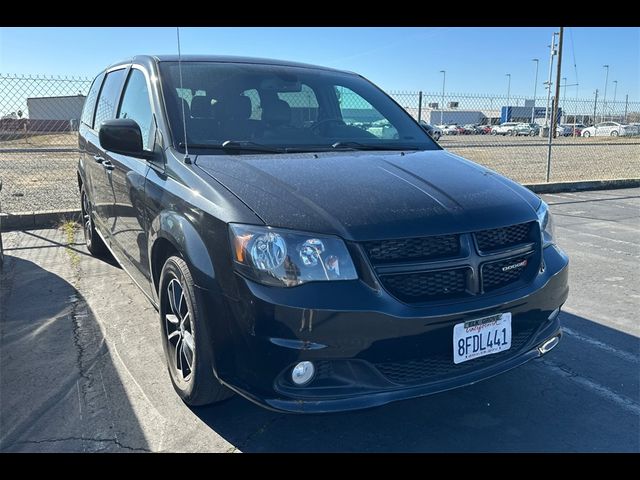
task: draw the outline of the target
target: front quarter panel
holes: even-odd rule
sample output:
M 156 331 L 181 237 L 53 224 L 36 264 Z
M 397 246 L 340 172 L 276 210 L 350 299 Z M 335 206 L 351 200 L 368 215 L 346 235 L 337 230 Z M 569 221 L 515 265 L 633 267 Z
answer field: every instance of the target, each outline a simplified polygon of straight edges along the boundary
M 216 270 L 223 264 L 230 264 L 227 228 L 228 222 L 263 223 L 245 205 L 221 185 L 203 180 L 191 167 L 178 159 L 171 150 L 167 150 L 166 170 L 151 168 L 148 173 L 145 189 L 149 230 L 148 241 L 152 279 L 158 280 L 161 266 L 153 263 L 154 250 L 160 239 L 168 240 L 185 260 L 191 269 L 197 286 L 210 290 L 216 290 L 220 288 L 216 278 Z

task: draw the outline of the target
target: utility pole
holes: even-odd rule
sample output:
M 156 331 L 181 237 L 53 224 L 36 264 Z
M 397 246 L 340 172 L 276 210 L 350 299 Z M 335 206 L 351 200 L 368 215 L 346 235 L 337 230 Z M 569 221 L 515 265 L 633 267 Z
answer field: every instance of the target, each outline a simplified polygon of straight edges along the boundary
M 555 94 L 554 111 L 552 116 L 553 122 L 552 120 L 553 137 L 555 138 L 557 135 L 557 131 L 556 131 L 559 118 L 559 103 L 560 93 L 561 73 L 562 61 L 563 39 L 563 35 L 564 27 L 560 27 L 559 37 L 558 52 L 558 57 L 556 77 L 556 83 Z
M 440 117 L 440 124 L 442 127 L 443 123 L 443 111 L 445 103 L 445 90 L 446 74 L 446 70 L 442 70 L 439 72 L 443 74 L 442 101 Z
M 608 79 L 609 69 L 609 65 L 607 64 L 602 67 L 606 69 L 605 84 L 603 97 L 601 121 L 605 120 L 604 116 L 606 112 L 606 101 L 607 89 Z
M 419 123 L 422 119 L 422 106 L 423 92 L 421 91 L 419 91 L 418 100 L 419 100 L 418 109 L 418 121 Z
M 594 126 L 596 123 L 597 105 L 598 98 L 598 94 L 599 92 L 597 88 L 595 91 L 594 110 L 593 115 L 593 119 L 592 121 Z
M 555 54 L 555 41 L 557 33 L 555 31 L 552 35 L 552 41 L 550 47 L 550 52 L 549 71 L 548 80 L 546 83 L 547 87 L 547 100 L 545 112 L 545 127 L 549 128 L 549 107 L 551 95 L 551 89 L 553 66 L 553 57 Z
M 535 58 L 531 60 L 536 63 L 535 77 L 534 86 L 533 101 L 533 105 L 531 119 L 531 123 L 534 123 L 535 115 L 536 98 L 537 88 L 538 75 L 539 59 Z

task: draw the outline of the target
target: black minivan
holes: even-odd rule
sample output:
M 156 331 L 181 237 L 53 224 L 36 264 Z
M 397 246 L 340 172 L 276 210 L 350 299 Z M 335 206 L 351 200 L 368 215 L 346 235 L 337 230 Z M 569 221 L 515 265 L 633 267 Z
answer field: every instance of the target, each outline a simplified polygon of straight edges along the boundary
M 405 110 L 369 81 L 357 74 L 304 64 L 261 59 L 212 56 L 138 56 L 107 68 L 94 79 L 82 113 L 78 178 L 87 249 L 97 256 L 109 250 L 157 309 L 169 373 L 178 395 L 190 406 L 217 402 L 236 392 L 266 408 L 294 412 L 323 412 L 359 409 L 463 386 L 514 368 L 551 350 L 562 336 L 557 314 L 568 296 L 568 258 L 555 243 L 552 218 L 546 204 L 528 189 L 486 168 L 443 150 Z

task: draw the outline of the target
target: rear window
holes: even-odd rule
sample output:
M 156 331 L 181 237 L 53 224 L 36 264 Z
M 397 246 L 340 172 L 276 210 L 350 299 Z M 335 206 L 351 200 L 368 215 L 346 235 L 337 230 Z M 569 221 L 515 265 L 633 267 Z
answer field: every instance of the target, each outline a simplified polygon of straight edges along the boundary
M 94 124 L 94 128 L 98 130 L 102 122 L 115 118 L 118 100 L 124 80 L 125 69 L 120 69 L 108 73 L 101 89 L 97 105 Z
M 98 94 L 104 78 L 104 73 L 102 73 L 96 77 L 93 82 L 86 98 L 82 113 L 81 120 L 84 124 L 92 128 L 93 126 L 93 120 L 95 109 L 95 105 Z

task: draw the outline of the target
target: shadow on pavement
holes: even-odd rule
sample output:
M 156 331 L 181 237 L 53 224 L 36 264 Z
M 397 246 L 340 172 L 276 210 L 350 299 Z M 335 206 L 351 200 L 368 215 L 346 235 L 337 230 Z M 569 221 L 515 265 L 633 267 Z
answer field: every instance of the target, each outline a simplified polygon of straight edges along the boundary
M 562 313 L 563 325 L 573 332 L 586 332 L 580 339 L 566 333 L 558 348 L 543 358 L 491 379 L 464 388 L 359 412 L 324 415 L 289 415 L 269 412 L 237 396 L 218 406 L 198 408 L 193 411 L 213 429 L 239 450 L 247 452 L 281 452 L 314 451 L 327 452 L 394 451 L 474 452 L 499 451 L 640 451 L 640 411 L 638 375 L 638 338 L 574 315 Z
M 30 250 L 14 251 L 5 244 L 4 266 L 1 273 L 0 306 L 0 451 L 108 451 L 147 450 L 146 440 L 115 368 L 108 348 L 93 313 L 76 287 L 53 272 L 59 269 L 73 278 L 73 257 L 64 265 L 50 252 L 65 245 L 48 238 L 38 237 Z M 119 428 L 124 422 L 126 429 Z

